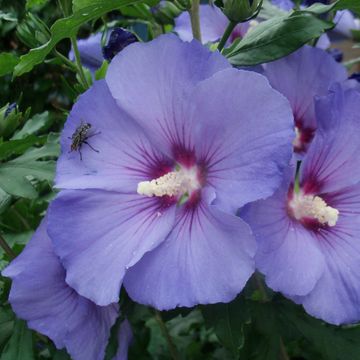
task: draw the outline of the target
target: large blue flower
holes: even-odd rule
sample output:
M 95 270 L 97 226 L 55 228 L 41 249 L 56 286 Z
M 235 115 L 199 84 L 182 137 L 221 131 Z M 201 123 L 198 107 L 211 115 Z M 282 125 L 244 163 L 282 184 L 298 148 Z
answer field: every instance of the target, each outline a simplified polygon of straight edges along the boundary
M 33 237 L 22 253 L 2 272 L 3 276 L 9 277 L 13 280 L 9 300 L 15 312 L 20 318 L 28 321 L 29 327 L 50 337 L 54 342 L 57 348 L 66 348 L 74 360 L 102 360 L 105 354 L 105 350 L 110 334 L 110 330 L 118 315 L 118 304 L 111 304 L 105 307 L 98 306 L 87 299 L 79 295 L 65 283 L 65 271 L 58 258 L 54 253 L 52 245 L 46 231 L 47 219 L 45 218 Z M 127 353 L 127 344 L 125 344 L 123 352 Z M 126 359 L 119 354 L 118 359 Z
M 249 202 L 270 196 L 279 185 L 292 153 L 293 119 L 288 100 L 271 88 L 265 77 L 255 73 L 233 69 L 219 53 L 212 53 L 196 41 L 189 43 L 183 42 L 173 35 L 165 35 L 149 43 L 137 43 L 126 48 L 112 60 L 105 80 L 97 83 L 78 99 L 66 123 L 61 139 L 62 153 L 57 166 L 56 185 L 62 190 L 50 207 L 48 228 L 55 250 L 66 270 L 66 282 L 79 293 L 102 307 L 117 301 L 122 283 L 133 300 L 161 309 L 229 301 L 239 293 L 254 270 L 255 242 L 247 225 L 235 215 L 237 208 Z M 81 158 L 73 141 L 86 124 L 80 143 Z
M 245 208 L 241 213 L 250 224 L 255 234 L 259 247 L 256 259 L 258 268 L 265 274 L 267 284 L 275 290 L 280 291 L 304 306 L 310 314 L 331 323 L 336 324 L 356 322 L 360 320 L 360 288 L 359 284 L 360 264 L 360 170 L 359 155 L 360 145 L 357 135 L 360 130 L 360 94 L 354 90 L 343 90 L 339 87 L 329 95 L 321 99 L 317 104 L 317 112 L 318 130 L 300 169 L 300 185 L 298 190 L 294 187 L 293 176 L 291 170 L 277 193 L 265 201 L 259 201 Z

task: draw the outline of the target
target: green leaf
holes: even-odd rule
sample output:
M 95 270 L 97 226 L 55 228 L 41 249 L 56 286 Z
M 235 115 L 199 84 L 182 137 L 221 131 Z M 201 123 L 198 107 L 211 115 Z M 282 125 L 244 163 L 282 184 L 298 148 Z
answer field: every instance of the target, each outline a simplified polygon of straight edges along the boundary
M 310 12 L 318 15 L 326 13 L 334 9 L 334 8 L 337 3 L 338 2 L 334 2 L 333 4 L 327 5 L 320 3 L 315 3 L 306 9 L 307 12 Z
M 244 330 L 245 338 L 245 343 L 240 353 L 240 359 L 245 360 L 276 360 L 280 359 L 281 345 L 281 339 L 278 328 L 277 317 L 277 312 L 272 302 L 249 301 L 247 304 L 251 313 L 251 322 L 245 326 Z
M 249 315 L 248 310 L 244 301 L 242 298 L 238 298 L 230 303 L 226 304 L 221 303 L 202 307 L 202 312 L 207 326 L 214 328 L 216 334 L 222 345 L 229 349 L 234 356 L 237 355 L 244 342 L 243 329 L 244 324 L 249 320 Z
M 95 75 L 95 80 L 100 80 L 105 78 L 109 64 L 106 60 L 104 60 L 100 68 L 96 70 Z
M 0 347 L 2 347 L 5 342 L 9 339 L 12 333 L 14 325 L 14 315 L 12 311 L 1 306 L 0 311 Z
M 12 72 L 17 64 L 18 64 L 19 60 L 17 56 L 11 53 L 0 53 L 0 76 L 3 76 L 8 74 Z
M 75 36 L 80 26 L 89 21 L 100 17 L 104 14 L 113 10 L 118 9 L 124 6 L 141 2 L 141 0 L 74 0 L 73 6 L 75 10 L 73 14 L 69 17 L 57 20 L 51 27 L 51 37 L 49 41 L 40 47 L 30 50 L 30 52 L 20 57 L 20 61 L 15 68 L 13 75 L 15 76 L 19 76 L 27 72 L 31 71 L 34 66 L 43 62 L 45 58 L 53 49 L 59 41 L 72 36 Z
M 307 315 L 298 307 L 288 302 L 281 302 L 278 307 L 277 313 L 282 320 L 286 327 L 291 326 L 298 330 L 314 347 L 318 352 L 322 354 L 323 358 L 327 360 L 360 360 L 360 327 L 359 325 L 348 328 L 344 328 L 328 325 Z
M 94 4 L 95 1 L 91 0 L 74 0 L 72 1 L 73 5 L 73 11 L 74 13 L 81 10 L 86 8 Z M 158 2 L 159 4 L 159 0 L 143 0 L 141 1 L 136 1 L 138 2 L 133 1 L 132 3 L 143 3 L 149 6 L 155 6 Z M 124 6 L 122 5 L 120 4 L 120 6 Z M 128 5 L 130 4 L 126 4 L 124 5 Z
M 48 111 L 38 114 L 34 115 L 31 119 L 27 120 L 27 121 L 21 130 L 18 131 L 12 138 L 13 140 L 20 139 L 21 139 L 30 135 L 36 134 L 40 131 L 45 129 L 50 125 L 51 121 Z
M 332 28 L 335 24 L 319 19 L 308 12 L 296 11 L 290 15 L 282 16 L 268 20 L 258 25 L 245 36 L 241 41 L 236 43 L 229 48 L 224 50 L 224 54 L 233 65 L 242 66 L 249 66 L 269 62 L 285 56 L 296 50 L 311 40 L 318 37 L 325 31 Z
M 339 0 L 335 3 L 334 10 L 337 10 L 348 9 L 354 12 L 359 16 L 360 16 L 360 2 L 357 0 Z
M 0 360 L 34 360 L 32 333 L 27 327 L 25 322 L 21 320 L 16 320 L 13 332 L 11 337 L 6 345 L 2 354 Z
M 32 148 L 19 157 L 6 163 L 0 164 L 0 186 L 3 190 L 12 195 L 29 198 L 33 198 L 37 197 L 37 193 L 32 185 L 30 176 L 42 180 L 52 181 L 55 169 L 55 162 L 52 160 L 41 160 L 39 159 L 58 156 L 59 148 L 58 144 L 52 143 L 48 143 L 40 148 Z
M 11 22 L 17 22 L 18 20 L 15 14 L 11 13 L 6 13 L 2 11 L 0 11 L 0 20 L 3 20 Z
M 35 144 L 41 142 L 39 143 L 43 143 L 46 141 L 46 137 L 40 138 L 35 136 L 34 134 L 23 139 L 11 140 L 0 144 L 0 160 L 6 159 L 7 158 L 12 155 L 20 155 L 22 154 L 28 149 Z
M 5 192 L 5 191 L 0 188 L 0 214 L 2 214 L 8 207 L 11 203 L 11 196 Z
M 360 2 L 357 0 L 338 0 L 336 1 L 335 1 L 331 4 L 327 5 L 320 3 L 316 3 L 305 9 L 305 11 L 313 13 L 318 15 L 326 13 L 333 10 L 341 10 L 348 9 L 360 15 Z
M 46 4 L 49 0 L 26 0 L 26 8 L 29 9 L 30 9 L 36 6 L 41 6 Z
M 266 20 L 269 19 L 287 14 L 288 13 L 277 6 L 273 5 L 270 1 L 263 1 L 262 7 L 260 11 L 258 16 L 262 19 Z

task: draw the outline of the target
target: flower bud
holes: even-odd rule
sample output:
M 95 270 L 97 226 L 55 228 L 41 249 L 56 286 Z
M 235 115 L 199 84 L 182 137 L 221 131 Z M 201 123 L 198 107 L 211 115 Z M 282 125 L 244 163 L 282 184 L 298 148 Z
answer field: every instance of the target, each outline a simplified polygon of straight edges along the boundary
M 127 46 L 133 43 L 138 41 L 138 38 L 131 32 L 122 28 L 114 28 L 111 33 L 108 41 L 107 45 L 103 47 L 103 55 L 105 60 L 111 61 L 115 55 L 121 51 Z
M 0 137 L 2 137 L 6 139 L 11 137 L 15 131 L 22 121 L 23 115 L 20 111 L 19 113 L 16 103 L 11 103 L 13 104 L 8 104 L 1 108 L 0 109 Z
M 336 48 L 331 48 L 326 51 L 333 57 L 336 62 L 340 62 L 340 64 L 343 60 L 343 53 L 340 49 Z
M 174 24 L 174 19 L 181 14 L 182 10 L 172 2 L 168 1 L 161 1 L 159 4 L 151 8 L 151 12 L 157 22 L 162 25 L 173 24 Z
M 261 8 L 262 4 L 262 0 L 216 0 L 215 3 L 220 8 L 230 21 L 237 23 L 246 22 L 252 18 L 256 17 Z
M 356 73 L 352 73 L 349 78 L 351 80 L 355 80 L 360 83 L 360 72 L 354 72 Z
M 50 38 L 51 34 L 49 29 L 45 23 L 39 18 L 35 15 L 31 13 L 28 13 L 24 21 L 18 25 L 17 30 L 17 35 L 20 40 L 26 45 L 30 48 L 35 48 L 40 46 L 47 42 Z
M 174 0 L 173 2 L 179 9 L 183 11 L 188 10 L 190 9 L 192 5 L 192 1 L 190 0 Z

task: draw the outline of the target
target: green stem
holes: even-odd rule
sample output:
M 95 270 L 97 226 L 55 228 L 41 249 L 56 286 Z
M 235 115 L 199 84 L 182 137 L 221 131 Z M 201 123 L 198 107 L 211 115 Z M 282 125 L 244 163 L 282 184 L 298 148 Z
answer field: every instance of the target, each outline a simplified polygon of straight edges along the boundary
M 189 8 L 189 12 L 191 23 L 192 31 L 194 39 L 196 39 L 201 42 L 201 38 L 200 19 L 199 13 L 200 7 L 200 0 L 192 0 L 192 5 L 190 9 Z
M 77 41 L 75 36 L 71 36 L 71 41 L 75 57 L 75 59 L 79 76 L 83 86 L 85 89 L 89 88 L 89 85 L 86 79 L 81 62 L 80 53 L 78 48 Z
M 170 335 L 165 323 L 164 322 L 159 311 L 155 310 L 155 318 L 159 325 L 161 331 L 167 342 L 170 353 L 173 360 L 178 360 L 178 356 L 176 348 Z
M 300 191 L 300 171 L 301 161 L 297 161 L 296 173 L 295 176 L 294 187 L 294 191 L 297 195 Z
M 283 340 L 281 336 L 280 339 L 280 352 L 279 356 L 280 360 L 290 360 L 290 359 L 285 346 Z
M 7 243 L 5 239 L 0 234 L 0 245 L 1 247 L 7 255 L 8 255 L 11 260 L 15 259 L 16 255 L 14 251 L 12 249 Z
M 73 71 L 76 72 L 78 68 L 77 68 L 76 64 L 75 64 L 62 54 L 56 50 L 54 50 L 54 55 L 58 58 Z
M 217 50 L 221 52 L 225 45 L 232 32 L 237 24 L 236 22 L 230 21 L 219 43 Z

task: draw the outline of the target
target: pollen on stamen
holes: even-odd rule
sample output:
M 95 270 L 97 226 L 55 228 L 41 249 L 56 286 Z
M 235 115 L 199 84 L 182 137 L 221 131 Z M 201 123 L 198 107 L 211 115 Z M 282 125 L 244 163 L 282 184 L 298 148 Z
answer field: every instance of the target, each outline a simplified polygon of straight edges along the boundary
M 156 179 L 149 181 L 143 181 L 138 184 L 137 189 L 138 194 L 150 197 L 155 196 L 161 197 L 166 195 L 171 196 L 178 195 L 181 187 L 181 180 L 178 172 L 170 172 Z
M 184 194 L 191 194 L 195 190 L 199 189 L 200 185 L 197 172 L 196 167 L 192 167 L 194 168 L 188 169 L 180 168 L 179 170 L 170 172 L 156 179 L 149 181 L 143 181 L 138 183 L 137 190 L 137 194 L 151 197 L 155 196 L 159 197 L 166 196 L 175 196 L 180 197 Z
M 327 225 L 331 227 L 335 226 L 338 220 L 339 214 L 338 210 L 328 205 L 321 197 L 312 195 L 305 195 L 300 193 L 298 194 L 294 194 L 294 196 L 289 203 L 289 206 L 295 219 L 301 221 L 307 218 L 310 218 L 316 220 L 323 225 Z

